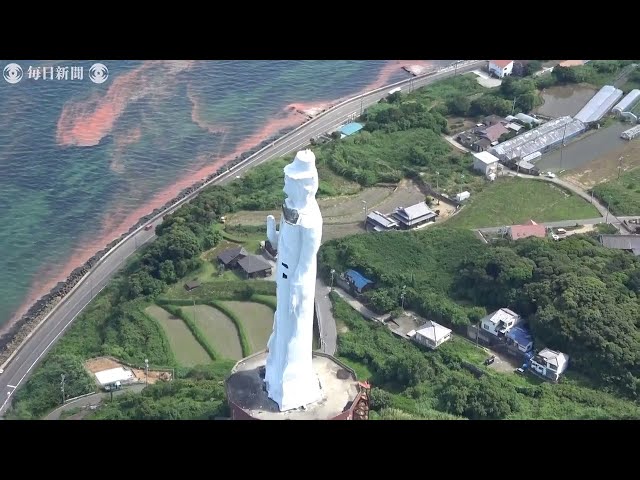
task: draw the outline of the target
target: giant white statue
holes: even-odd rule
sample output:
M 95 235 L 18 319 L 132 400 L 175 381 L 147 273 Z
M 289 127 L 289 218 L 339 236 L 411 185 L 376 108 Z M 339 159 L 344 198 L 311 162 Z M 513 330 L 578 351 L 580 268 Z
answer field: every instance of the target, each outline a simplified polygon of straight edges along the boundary
M 321 385 L 312 367 L 312 352 L 315 288 L 317 265 L 316 257 L 321 243 L 323 220 L 315 197 L 318 187 L 318 175 L 315 163 L 315 155 L 310 150 L 298 151 L 292 163 L 285 167 L 284 191 L 286 195 L 282 208 L 282 216 L 278 232 L 275 219 L 271 214 L 267 218 L 267 237 L 273 248 L 277 250 L 276 282 L 277 286 L 277 307 L 274 317 L 273 331 L 268 343 L 268 354 L 266 364 L 265 379 L 268 396 L 278 404 L 280 411 L 295 409 L 322 399 Z

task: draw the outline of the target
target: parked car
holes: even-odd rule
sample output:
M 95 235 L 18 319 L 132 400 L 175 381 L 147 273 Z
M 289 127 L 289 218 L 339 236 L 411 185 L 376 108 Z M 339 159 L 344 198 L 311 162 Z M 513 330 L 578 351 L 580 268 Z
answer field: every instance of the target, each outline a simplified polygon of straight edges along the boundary
M 546 172 L 545 176 L 549 178 L 554 178 L 557 176 L 554 173 L 550 172 Z
M 1 367 L 0 370 L 0 374 L 4 373 L 4 371 Z
M 520 374 L 524 374 L 525 372 L 524 368 L 520 367 L 515 370 L 516 373 Z
M 484 361 L 484 365 L 490 365 L 495 362 L 495 355 L 493 355 Z
M 144 230 L 147 231 L 151 230 L 154 226 L 153 224 L 149 224 L 144 227 Z

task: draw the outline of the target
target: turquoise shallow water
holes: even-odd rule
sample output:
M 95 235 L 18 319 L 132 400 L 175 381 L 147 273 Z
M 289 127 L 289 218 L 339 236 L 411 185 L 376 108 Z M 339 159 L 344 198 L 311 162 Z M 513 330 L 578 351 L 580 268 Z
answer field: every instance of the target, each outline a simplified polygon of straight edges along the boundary
M 14 86 L 0 79 L 0 277 L 0 324 L 7 322 L 25 302 L 44 286 L 64 279 L 64 270 L 82 245 L 98 250 L 106 245 L 99 237 L 156 194 L 213 159 L 234 153 L 291 121 L 285 110 L 288 105 L 323 103 L 357 93 L 375 81 L 388 61 L 200 61 L 187 64 L 165 64 L 161 62 L 105 61 L 110 77 L 100 86 L 87 79 L 90 61 L 35 62 L 20 61 L 26 77 Z M 80 81 L 26 79 L 27 66 L 84 66 L 84 79 Z M 388 79 L 392 81 L 407 77 L 399 67 Z M 0 61 L 1 69 L 10 62 Z

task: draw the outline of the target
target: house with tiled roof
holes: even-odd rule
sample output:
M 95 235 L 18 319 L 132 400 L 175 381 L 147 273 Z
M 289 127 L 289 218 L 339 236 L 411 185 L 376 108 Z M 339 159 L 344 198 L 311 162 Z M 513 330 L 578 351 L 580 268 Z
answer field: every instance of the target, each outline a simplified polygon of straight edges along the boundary
M 499 78 L 503 78 L 512 74 L 514 64 L 514 60 L 490 60 L 488 67 L 490 73 L 493 74 Z

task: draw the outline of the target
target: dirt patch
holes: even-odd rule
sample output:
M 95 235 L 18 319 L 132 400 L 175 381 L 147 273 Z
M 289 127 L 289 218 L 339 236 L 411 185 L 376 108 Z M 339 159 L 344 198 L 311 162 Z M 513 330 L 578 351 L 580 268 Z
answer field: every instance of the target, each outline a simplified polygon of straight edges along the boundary
M 568 236 L 578 234 L 585 234 L 589 232 L 593 231 L 596 229 L 596 225 L 585 225 L 581 227 L 573 230 L 567 230 L 567 234 L 564 236 Z
M 99 358 L 90 359 L 85 362 L 85 367 L 92 375 L 101 371 L 122 367 L 133 372 L 135 380 L 145 382 L 145 374 L 144 369 L 140 369 L 132 368 L 109 357 L 97 357 Z M 148 383 L 151 384 L 161 380 L 166 381 L 171 379 L 171 374 L 167 372 L 162 372 L 151 370 L 148 371 Z
M 588 189 L 600 183 L 616 179 L 618 174 L 618 166 L 621 166 L 621 173 L 625 172 L 640 166 L 640 141 L 633 140 L 626 143 L 622 146 L 611 150 L 582 168 L 566 171 L 562 178 L 567 181 L 583 188 Z M 623 157 L 621 162 L 619 157 Z
M 499 355 L 492 351 L 491 353 L 495 356 L 495 361 L 488 367 L 491 369 L 503 373 L 514 373 L 516 369 L 521 366 L 519 362 L 512 358 L 507 355 Z

